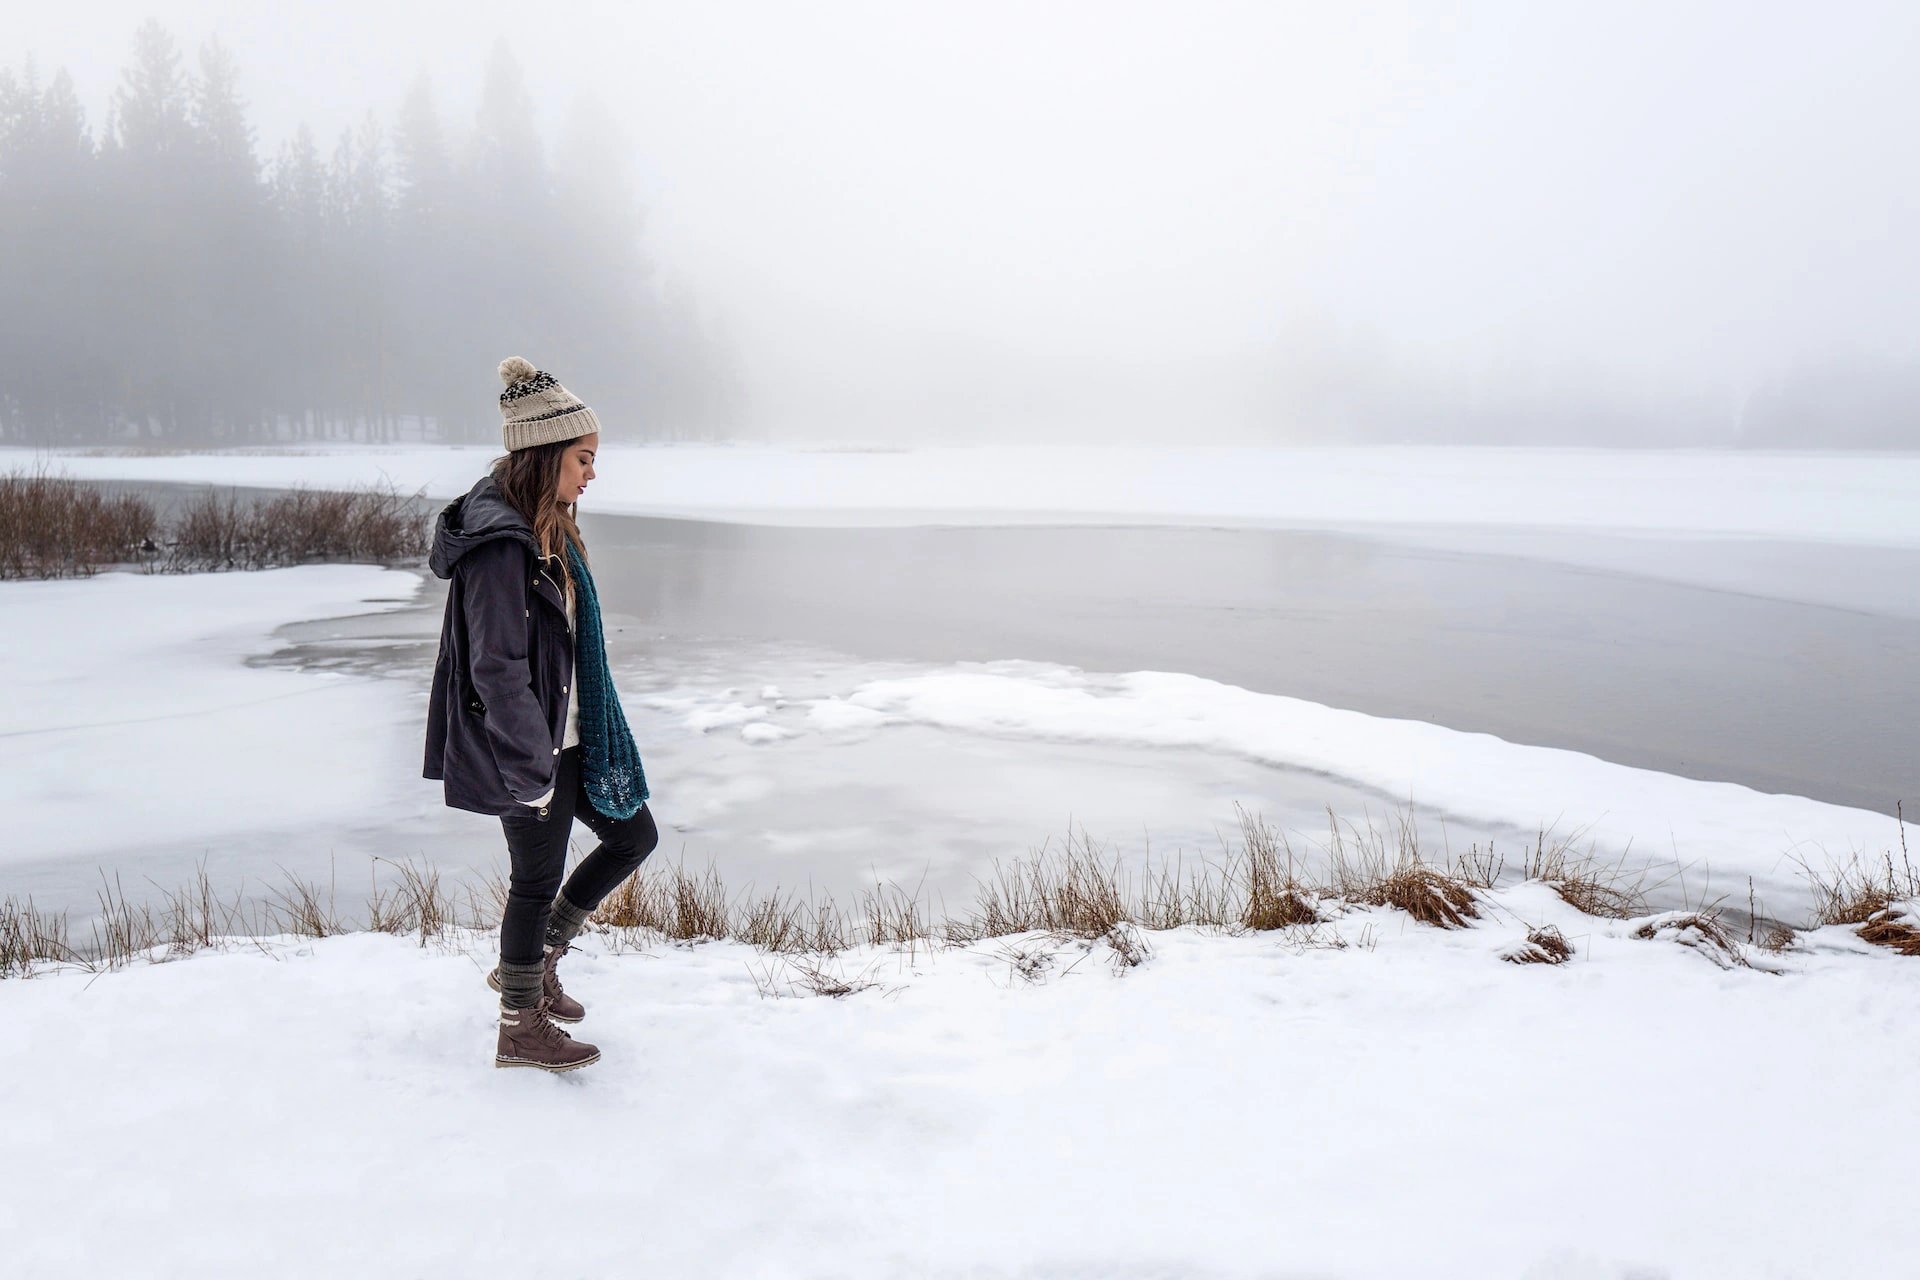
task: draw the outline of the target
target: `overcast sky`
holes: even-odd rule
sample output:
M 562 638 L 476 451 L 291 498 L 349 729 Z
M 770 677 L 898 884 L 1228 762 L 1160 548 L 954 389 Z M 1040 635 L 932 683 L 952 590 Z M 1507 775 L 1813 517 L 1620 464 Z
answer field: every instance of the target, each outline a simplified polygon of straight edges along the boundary
M 1320 379 L 1390 379 L 1413 388 L 1523 385 L 1589 395 L 1727 403 L 1797 367 L 1913 360 L 1920 347 L 1919 5 L 1910 3 L 1300 4 L 860 4 L 387 2 L 8 2 L 9 46 L 72 72 L 97 125 L 140 18 L 157 15 L 189 50 L 216 31 L 239 55 L 265 154 L 301 119 L 327 136 L 371 108 L 388 119 L 415 74 L 429 72 L 450 115 L 470 113 L 488 49 L 507 38 L 551 127 L 581 90 L 596 91 L 632 133 L 652 254 L 721 317 L 737 345 L 758 414 L 774 430 L 885 439 L 929 430 L 1286 434 L 1339 403 L 1300 389 Z M 528 353 L 566 378 L 564 353 Z

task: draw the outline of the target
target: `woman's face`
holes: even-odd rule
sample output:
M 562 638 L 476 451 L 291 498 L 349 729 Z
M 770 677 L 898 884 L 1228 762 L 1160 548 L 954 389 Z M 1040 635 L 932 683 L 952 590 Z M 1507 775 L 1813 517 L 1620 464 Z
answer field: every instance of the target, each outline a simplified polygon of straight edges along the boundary
M 571 441 L 563 453 L 559 476 L 557 498 L 560 503 L 570 505 L 576 503 L 588 484 L 595 477 L 594 462 L 598 446 L 597 431 Z

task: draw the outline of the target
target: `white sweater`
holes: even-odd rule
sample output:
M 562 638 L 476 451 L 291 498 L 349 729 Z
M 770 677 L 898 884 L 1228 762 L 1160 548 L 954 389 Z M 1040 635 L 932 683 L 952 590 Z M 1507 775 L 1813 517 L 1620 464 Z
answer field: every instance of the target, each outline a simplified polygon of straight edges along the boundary
M 565 729 L 563 736 L 562 750 L 569 749 L 580 744 L 579 709 L 575 689 L 577 682 L 577 665 L 576 661 L 576 678 L 565 687 L 568 697 Z M 570 636 L 574 632 L 575 616 L 573 593 L 570 589 L 567 593 L 566 608 Z M 555 789 L 550 788 L 548 792 L 536 800 L 521 802 L 531 807 L 544 808 L 550 804 L 555 794 Z

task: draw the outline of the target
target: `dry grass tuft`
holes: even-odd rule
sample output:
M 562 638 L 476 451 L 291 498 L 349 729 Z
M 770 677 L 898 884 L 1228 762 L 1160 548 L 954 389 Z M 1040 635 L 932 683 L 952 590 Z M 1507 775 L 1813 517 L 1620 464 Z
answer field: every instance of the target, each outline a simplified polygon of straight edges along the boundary
M 285 884 L 271 891 L 271 900 L 267 908 L 267 917 L 278 926 L 275 931 L 302 937 L 326 938 L 343 932 L 335 907 L 335 894 L 330 884 L 323 898 L 319 886 L 303 881 L 292 873 L 284 872 Z
M 1241 831 L 1241 861 L 1236 865 L 1230 862 L 1227 879 L 1244 885 L 1244 904 L 1239 914 L 1241 924 L 1251 931 L 1267 931 L 1317 923 L 1321 918 L 1316 902 L 1317 896 L 1300 877 L 1293 851 L 1284 834 L 1274 832 L 1261 817 L 1236 805 Z
M 1896 880 L 1890 861 L 1882 867 L 1864 868 L 1858 860 L 1825 876 L 1808 871 L 1815 898 L 1815 920 L 1822 925 L 1860 925 L 1881 914 L 1900 901 L 1920 894 Z
M 862 893 L 860 911 L 864 940 L 873 945 L 915 948 L 935 936 L 928 905 L 923 898 L 919 888 L 910 893 L 891 883 L 883 885 L 876 881 L 874 888 Z
M 0 902 L 0 978 L 33 976 L 36 965 L 43 962 L 66 963 L 77 958 L 67 938 L 67 921 L 64 915 L 37 911 L 31 898 L 20 900 L 10 897 Z
M 1412 863 L 1397 866 L 1380 881 L 1373 895 L 1363 899 L 1374 905 L 1386 905 L 1403 911 L 1422 923 L 1444 928 L 1465 927 L 1469 920 L 1479 918 L 1473 893 L 1468 886 L 1429 866 Z
M 1724 969 L 1750 967 L 1739 942 L 1720 921 L 1717 910 L 1668 912 L 1650 918 L 1632 931 L 1632 937 L 1644 940 L 1665 939 L 1699 952 Z
M 973 939 L 1042 931 L 1087 938 L 1103 936 L 1132 917 L 1127 881 L 1117 859 L 1108 856 L 1083 831 L 1076 836 L 1070 829 L 1064 848 L 1056 855 L 1046 846 L 1011 864 L 995 861 L 991 877 L 980 882 L 973 918 L 949 935 Z
M 1819 873 L 1802 861 L 1802 868 L 1814 892 L 1817 922 L 1822 925 L 1856 926 L 1857 935 L 1871 944 L 1887 947 L 1903 955 L 1920 955 L 1920 930 L 1906 920 L 1908 904 L 1920 899 L 1920 875 L 1915 872 L 1906 849 L 1904 823 L 1901 828 L 1902 842 L 1898 864 L 1891 851 L 1875 862 L 1864 862 L 1856 857 L 1844 866 L 1834 865 Z
M 711 864 L 700 875 L 689 875 L 681 864 L 676 864 L 664 881 L 659 910 L 660 924 L 656 927 L 671 941 L 723 940 L 731 936 L 731 927 L 728 895 L 716 869 Z
M 1856 931 L 1859 937 L 1872 944 L 1889 948 L 1904 956 L 1920 956 L 1920 929 L 1907 922 L 1904 909 L 1888 907 L 1867 919 Z
M 803 899 L 777 889 L 764 897 L 752 900 L 737 912 L 732 928 L 732 936 L 761 950 L 776 953 L 834 954 L 846 949 L 845 919 L 830 897 L 821 900 Z
M 620 883 L 601 903 L 589 920 L 589 924 L 605 930 L 624 930 L 640 928 L 657 928 L 659 917 L 652 894 L 644 879 L 644 868 Z M 501 905 L 504 909 L 506 886 L 505 882 L 498 882 Z
M 173 892 L 162 892 L 161 922 L 169 955 L 179 957 L 213 946 L 217 938 L 241 932 L 249 927 L 242 915 L 240 892 L 229 903 L 214 892 L 204 861 L 197 868 L 192 882 Z
M 1340 820 L 1329 810 L 1327 817 L 1327 888 L 1333 897 L 1360 906 L 1389 906 L 1437 929 L 1461 929 L 1480 914 L 1467 879 L 1441 871 L 1423 860 L 1413 821 L 1402 814 L 1384 831 L 1369 821 L 1364 831 Z
M 1007 963 L 1012 974 L 1030 984 L 1039 982 L 1054 962 L 1056 950 L 1052 939 L 1010 941 L 1001 945 L 995 953 Z
M 736 935 L 728 893 L 715 867 L 710 865 L 700 873 L 689 873 L 682 861 L 671 864 L 650 862 L 625 881 L 598 908 L 590 922 L 605 929 L 639 929 L 651 931 L 671 941 L 688 942 L 725 940 Z
M 1611 919 L 1630 919 L 1645 912 L 1645 870 L 1629 875 L 1624 857 L 1607 867 L 1597 862 L 1590 849 L 1579 849 L 1584 829 L 1562 837 L 1550 828 L 1538 829 L 1533 847 L 1524 850 L 1512 870 L 1520 880 L 1546 882 L 1567 903 L 1584 914 Z M 1483 849 L 1477 844 L 1453 860 L 1452 877 L 1480 889 L 1497 888 L 1508 870 L 1506 857 L 1491 844 Z
M 1892 912 L 1896 917 L 1898 905 L 1920 899 L 1920 874 L 1913 866 L 1907 845 L 1903 806 L 1896 803 L 1896 823 L 1899 834 L 1898 862 L 1892 849 L 1873 860 L 1865 860 L 1855 853 L 1844 865 L 1832 860 L 1823 868 L 1815 868 L 1804 858 L 1798 859 L 1803 874 L 1810 886 L 1816 903 L 1815 921 L 1820 925 L 1865 925 Z
M 1831 867 L 1826 873 L 1817 872 L 1802 863 L 1803 870 L 1812 888 L 1816 903 L 1815 920 L 1822 925 L 1862 925 L 1903 903 L 1920 898 L 1920 880 L 1909 865 L 1897 867 L 1889 853 L 1878 863 L 1864 863 L 1856 858 L 1847 865 Z
M 370 894 L 367 909 L 368 927 L 375 931 L 398 935 L 417 934 L 422 947 L 431 941 L 440 940 L 462 925 L 480 926 L 484 918 L 484 906 L 476 896 L 468 894 L 468 914 L 463 917 L 454 893 L 442 885 L 438 870 L 432 866 L 420 867 L 409 861 L 398 863 L 376 858 L 376 866 L 383 862 L 395 869 L 399 882 L 390 889 L 381 889 L 376 883 Z
M 1338 821 L 1329 811 L 1329 888 L 1333 896 L 1352 904 L 1401 909 L 1419 922 L 1443 928 L 1465 927 L 1467 921 L 1479 917 L 1472 888 L 1465 878 L 1448 874 L 1426 863 L 1421 856 L 1417 832 L 1404 814 L 1385 830 L 1372 824 L 1363 830 Z
M 148 953 L 159 944 L 162 934 L 151 908 L 128 900 L 118 876 L 110 882 L 102 873 L 102 886 L 97 892 L 99 914 L 92 924 L 91 942 L 84 953 L 90 969 L 112 969 L 130 962 L 134 957 Z
M 787 959 L 800 987 L 813 995 L 839 998 L 879 985 L 867 972 L 850 976 L 846 975 L 837 962 L 830 958 L 810 956 L 798 956 Z
M 1572 958 L 1575 948 L 1553 924 L 1530 929 L 1523 941 L 1502 953 L 1501 959 L 1518 964 L 1561 964 Z
M 806 994 L 837 999 L 880 985 L 871 975 L 871 968 L 849 976 L 836 959 L 831 956 L 797 954 L 779 956 L 777 960 L 748 968 L 758 993 L 765 999 Z
M 1564 901 L 1582 913 L 1593 917 L 1626 920 L 1645 912 L 1645 870 L 1628 876 L 1624 858 L 1607 867 L 1600 864 L 1590 856 L 1575 852 L 1573 842 L 1581 832 L 1566 840 L 1550 840 L 1548 831 L 1541 830 L 1523 868 L 1524 878 L 1549 883 Z
M 1129 923 L 1120 923 L 1108 932 L 1103 939 L 1109 950 L 1111 965 L 1116 974 L 1124 974 L 1127 970 L 1139 966 L 1152 957 L 1152 949 L 1138 928 Z

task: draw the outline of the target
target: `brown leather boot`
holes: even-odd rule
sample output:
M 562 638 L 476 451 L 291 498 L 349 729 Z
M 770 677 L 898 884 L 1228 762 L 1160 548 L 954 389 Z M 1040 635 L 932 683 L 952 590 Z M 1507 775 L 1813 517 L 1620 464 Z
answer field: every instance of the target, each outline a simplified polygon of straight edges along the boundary
M 550 1004 L 550 1016 L 557 1022 L 573 1024 L 583 1021 L 586 1011 L 583 1005 L 564 991 L 557 976 L 557 962 L 570 948 L 566 943 L 547 948 L 544 955 L 543 996 Z M 496 993 L 501 990 L 497 966 L 487 977 L 488 984 Z
M 574 1040 L 551 1020 L 549 1001 L 544 999 L 531 1009 L 511 1009 L 503 1005 L 500 1010 L 495 1066 L 500 1067 L 533 1067 L 554 1072 L 570 1071 L 599 1061 L 600 1053 L 596 1046 Z

